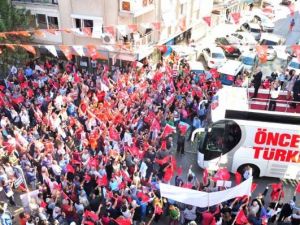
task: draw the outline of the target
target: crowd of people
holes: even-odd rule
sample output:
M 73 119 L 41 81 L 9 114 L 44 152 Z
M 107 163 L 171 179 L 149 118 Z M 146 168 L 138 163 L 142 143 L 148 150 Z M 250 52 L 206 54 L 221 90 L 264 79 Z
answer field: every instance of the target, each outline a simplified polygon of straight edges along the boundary
M 186 206 L 160 196 L 159 182 L 169 183 L 175 179 L 175 185 L 197 190 L 214 191 L 218 190 L 213 179 L 201 183 L 190 168 L 188 174 L 183 174 L 172 153 L 184 156 L 188 125 L 194 130 L 204 125 L 208 106 L 201 101 L 210 99 L 221 85 L 217 73 L 208 80 L 198 74 L 190 73 L 188 62 L 172 53 L 171 60 L 158 63 L 155 69 L 146 64 L 140 69 L 133 63 L 121 68 L 109 68 L 103 64 L 99 64 L 93 73 L 82 71 L 73 63 L 59 64 L 53 61 L 42 63 L 37 61 L 31 62 L 24 68 L 12 67 L 10 76 L 0 83 L 0 147 L 0 180 L 1 192 L 10 206 L 16 205 L 15 195 L 38 189 L 37 194 L 28 199 L 28 206 L 16 219 L 20 225 L 54 224 L 117 225 L 138 225 L 155 223 L 168 218 L 168 224 L 210 225 L 217 224 L 227 225 L 236 224 L 247 224 L 262 225 L 264 219 L 274 216 L 274 209 L 265 207 L 263 199 L 265 194 L 249 202 L 249 198 L 241 198 L 207 209 L 200 209 L 193 206 Z M 0 207 L 1 223 L 7 225 L 11 223 L 4 209 Z M 249 218 L 242 223 L 234 218 L 242 209 Z M 293 225 L 300 223 L 300 212 L 293 215 L 291 211 L 287 217 L 291 215 Z M 179 64 L 179 76 L 173 76 L 173 64 Z M 174 145 L 173 137 L 177 137 L 177 150 Z M 273 201 L 278 202 L 278 198 Z

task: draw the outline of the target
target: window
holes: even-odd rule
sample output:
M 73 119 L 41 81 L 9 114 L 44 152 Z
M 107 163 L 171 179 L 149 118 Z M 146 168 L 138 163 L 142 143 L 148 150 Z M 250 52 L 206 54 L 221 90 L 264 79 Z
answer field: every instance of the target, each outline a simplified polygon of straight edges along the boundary
M 82 31 L 82 28 L 90 28 L 91 32 L 93 31 L 94 21 L 92 20 L 85 19 L 81 19 L 75 18 L 75 27 L 78 28 Z
M 37 26 L 41 29 L 48 29 L 47 25 L 46 16 L 45 14 L 36 14 L 36 18 Z
M 48 23 L 49 29 L 58 29 L 59 28 L 58 25 L 58 18 L 56 17 L 48 16 Z

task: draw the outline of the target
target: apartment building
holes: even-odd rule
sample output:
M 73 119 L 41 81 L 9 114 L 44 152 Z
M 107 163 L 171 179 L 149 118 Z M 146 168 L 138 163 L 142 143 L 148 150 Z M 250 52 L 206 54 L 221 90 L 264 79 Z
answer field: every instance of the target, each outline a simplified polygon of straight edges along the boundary
M 39 35 L 35 35 L 35 42 L 46 44 L 83 45 L 91 44 L 95 45 L 103 56 L 113 62 L 117 60 L 124 60 L 129 61 L 140 60 L 152 54 L 154 49 L 157 45 L 168 44 L 174 45 L 190 39 L 195 40 L 205 34 L 208 27 L 203 20 L 204 16 L 210 15 L 213 7 L 213 0 L 84 0 L 11 0 L 18 7 L 24 7 L 30 10 L 35 17 L 36 27 L 43 29 L 66 29 L 73 32 L 52 32 L 54 31 L 46 32 L 43 36 Z M 153 28 L 153 22 L 160 22 L 161 29 L 159 30 Z M 124 49 L 119 46 L 126 46 Z

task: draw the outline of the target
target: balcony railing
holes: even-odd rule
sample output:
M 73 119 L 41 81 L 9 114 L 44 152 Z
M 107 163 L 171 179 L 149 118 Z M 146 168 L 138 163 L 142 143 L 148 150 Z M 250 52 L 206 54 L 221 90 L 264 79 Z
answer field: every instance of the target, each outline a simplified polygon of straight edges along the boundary
M 58 0 L 13 0 L 13 2 L 28 3 L 35 3 L 44 4 L 42 3 L 49 4 L 53 4 L 57 5 L 58 4 Z

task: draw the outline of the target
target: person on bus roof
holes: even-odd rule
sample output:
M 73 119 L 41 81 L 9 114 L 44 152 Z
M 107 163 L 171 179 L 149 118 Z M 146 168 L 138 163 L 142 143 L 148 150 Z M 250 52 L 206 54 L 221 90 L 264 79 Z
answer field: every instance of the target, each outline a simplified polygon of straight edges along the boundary
M 256 74 L 252 76 L 254 77 L 252 81 L 252 83 L 254 86 L 254 93 L 252 97 L 252 99 L 255 98 L 257 98 L 258 91 L 260 86 L 261 86 L 262 80 L 263 75 L 260 67 L 258 67 L 256 71 Z

